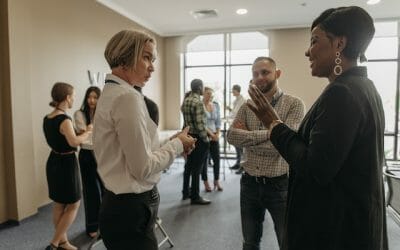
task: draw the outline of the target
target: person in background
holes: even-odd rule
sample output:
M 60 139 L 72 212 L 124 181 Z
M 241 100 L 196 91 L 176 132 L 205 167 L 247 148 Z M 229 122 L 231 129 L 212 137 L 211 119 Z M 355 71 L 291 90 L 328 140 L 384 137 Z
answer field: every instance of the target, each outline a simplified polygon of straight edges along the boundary
M 51 149 L 46 165 L 46 172 L 49 194 L 49 198 L 54 201 L 53 212 L 53 222 L 55 229 L 54 236 L 46 250 L 65 249 L 73 250 L 78 248 L 68 242 L 67 231 L 75 219 L 79 207 L 81 195 L 81 184 L 79 175 L 78 164 L 75 153 L 78 146 L 87 139 L 91 133 L 92 127 L 87 125 L 85 132 L 77 136 L 74 130 L 71 118 L 66 113 L 67 110 L 72 108 L 75 94 L 73 86 L 66 83 L 58 82 L 52 87 L 51 94 L 52 100 L 49 105 L 54 107 L 53 111 L 44 117 L 43 124 L 43 129 L 46 140 Z
M 154 71 L 154 62 L 156 55 L 156 40 L 143 32 L 128 30 L 124 30 L 115 34 L 108 42 L 104 54 L 111 69 L 111 74 L 107 74 L 103 91 L 98 103 L 94 120 L 95 126 L 93 136 L 94 150 L 98 164 L 98 171 L 106 189 L 100 211 L 99 226 L 103 241 L 107 249 L 139 249 L 154 250 L 158 249 L 158 244 L 154 230 L 160 200 L 158 191 L 156 186 L 164 169 L 168 168 L 175 158 L 182 153 L 189 154 L 194 147 L 196 140 L 187 135 L 188 128 L 163 142 L 159 141 L 157 127 L 150 117 L 142 94 L 133 88 L 133 86 L 144 87 Z
M 184 100 L 181 109 L 184 120 L 184 127 L 190 126 L 189 135 L 197 139 L 195 149 L 187 158 L 184 169 L 183 181 L 182 200 L 185 200 L 191 197 L 191 204 L 196 205 L 207 205 L 211 203 L 211 201 L 200 196 L 199 185 L 200 179 L 200 175 L 204 161 L 207 159 L 209 147 L 209 140 L 207 135 L 206 122 L 206 116 L 203 103 L 200 97 L 203 93 L 204 89 L 202 80 L 198 79 L 193 79 L 191 82 L 191 91 Z M 190 189 L 189 184 L 190 178 L 192 178 L 192 184 Z
M 143 95 L 144 100 L 148 111 L 150 116 L 150 117 L 157 126 L 159 125 L 159 110 L 157 105 L 154 101 L 147 97 L 148 96 Z M 133 87 L 141 93 L 142 93 L 142 88 L 138 86 L 135 86 Z
M 206 124 L 207 133 L 210 141 L 209 154 L 213 161 L 214 183 L 214 190 L 223 191 L 223 189 L 219 182 L 220 164 L 220 150 L 219 141 L 221 125 L 220 111 L 220 107 L 218 103 L 213 101 L 214 92 L 212 88 L 206 87 L 205 86 L 203 96 L 203 102 L 207 121 Z M 212 190 L 208 181 L 207 170 L 208 162 L 208 158 L 207 156 L 205 162 L 204 160 L 201 176 L 204 183 L 205 188 L 206 192 L 211 192 Z
M 97 172 L 97 165 L 93 150 L 92 136 L 90 134 L 89 138 L 80 145 L 79 158 L 80 171 L 81 175 L 83 190 L 83 194 L 85 213 L 85 224 L 86 232 L 91 238 L 95 238 L 97 236 L 98 226 L 98 220 L 99 210 L 102 198 L 102 194 L 104 193 L 104 187 Z M 78 135 L 84 133 L 87 129 L 88 126 L 92 126 L 98 98 L 100 97 L 101 91 L 97 86 L 91 86 L 86 91 L 83 102 L 80 109 L 75 112 L 74 115 L 75 129 Z
M 246 99 L 240 94 L 241 90 L 241 89 L 240 85 L 233 85 L 232 90 L 232 95 L 236 97 L 233 103 L 233 108 L 227 107 L 227 108 L 230 112 L 229 119 L 233 121 L 235 118 L 240 108 L 246 101 Z M 243 170 L 243 169 L 240 164 L 242 159 L 243 153 L 243 148 L 235 146 L 236 156 L 236 163 L 229 169 L 233 170 L 237 170 L 236 172 L 237 174 L 241 174 Z
M 278 243 L 281 249 L 284 236 L 284 226 L 286 202 L 288 187 L 288 165 L 271 143 L 266 137 L 267 131 L 255 114 L 246 105 L 242 105 L 238 112 L 234 121 L 228 132 L 228 142 L 238 147 L 244 148 L 246 152 L 246 159 L 242 164 L 244 170 L 240 184 L 240 204 L 243 238 L 243 250 L 247 250 L 260 249 L 260 244 L 263 231 L 263 223 L 266 210 L 271 214 Z M 252 68 L 252 73 L 253 77 L 252 81 L 272 105 L 274 109 L 291 128 L 297 129 L 304 116 L 304 112 L 305 108 L 303 102 L 298 98 L 285 93 L 278 86 L 278 80 L 281 74 L 281 70 L 277 68 L 276 63 L 271 57 L 259 57 L 255 59 Z
M 248 92 L 255 103 L 248 103 L 249 108 L 253 111 L 269 131 L 265 138 L 270 140 L 290 166 L 290 173 L 288 203 L 286 217 L 286 231 L 283 245 L 285 250 L 318 250 L 325 249 L 356 250 L 388 250 L 386 218 L 382 172 L 384 156 L 384 141 L 385 121 L 381 98 L 378 93 L 374 84 L 367 76 L 367 68 L 358 66 L 358 60 L 365 61 L 365 52 L 375 32 L 373 20 L 365 10 L 356 6 L 326 9 L 312 22 L 310 45 L 305 54 L 310 62 L 312 76 L 328 78 L 329 83 L 318 98 L 306 115 L 297 132 L 288 127 L 283 117 L 272 108 L 268 101 L 256 87 L 251 86 Z

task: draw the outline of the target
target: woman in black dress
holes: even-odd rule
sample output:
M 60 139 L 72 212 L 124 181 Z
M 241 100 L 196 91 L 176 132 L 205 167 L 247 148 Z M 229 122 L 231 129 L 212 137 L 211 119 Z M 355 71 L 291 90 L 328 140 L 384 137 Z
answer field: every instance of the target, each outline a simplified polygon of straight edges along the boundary
M 89 125 L 87 131 L 78 136 L 76 136 L 72 123 L 71 118 L 66 114 L 66 110 L 72 107 L 74 100 L 74 89 L 70 84 L 64 83 L 56 83 L 53 87 L 51 92 L 52 100 L 49 105 L 55 108 L 52 112 L 44 117 L 43 128 L 47 143 L 51 148 L 51 152 L 48 159 L 46 167 L 46 171 L 49 193 L 49 198 L 54 201 L 53 214 L 53 221 L 55 228 L 55 232 L 54 236 L 46 250 L 61 249 L 78 249 L 69 243 L 67 236 L 67 230 L 74 220 L 79 207 L 81 195 L 81 187 L 76 156 L 75 155 L 76 147 L 87 139 L 92 129 Z
M 88 139 L 80 145 L 79 158 L 79 163 L 83 189 L 83 194 L 85 213 L 85 221 L 86 233 L 93 238 L 97 236 L 98 226 L 98 217 L 102 194 L 103 194 L 104 188 L 97 172 L 97 165 L 93 150 L 92 136 L 90 135 Z M 98 87 L 92 86 L 87 89 L 81 108 L 74 113 L 75 128 L 78 135 L 79 135 L 86 131 L 88 126 L 92 124 L 96 108 L 98 98 L 100 97 L 101 91 Z

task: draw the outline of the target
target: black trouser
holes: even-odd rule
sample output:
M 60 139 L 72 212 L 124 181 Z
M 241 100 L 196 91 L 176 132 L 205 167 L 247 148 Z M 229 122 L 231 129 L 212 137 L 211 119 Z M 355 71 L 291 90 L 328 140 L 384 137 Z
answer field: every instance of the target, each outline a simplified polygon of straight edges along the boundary
M 233 147 L 235 148 L 236 154 L 236 164 L 240 164 L 242 155 L 243 155 L 243 148 L 239 147 L 235 147 L 237 146 Z
M 96 232 L 98 229 L 98 218 L 100 206 L 102 198 L 102 194 L 104 193 L 104 187 L 97 172 L 97 164 L 92 150 L 81 149 L 79 153 L 79 160 L 81 176 L 82 180 L 83 192 L 85 214 L 85 218 L 86 232 L 89 233 Z
M 213 166 L 214 180 L 219 180 L 220 166 L 220 155 L 219 142 L 217 141 L 210 141 L 210 147 L 209 149 L 210 155 L 213 161 Z M 203 164 L 202 170 L 202 174 L 201 174 L 203 182 L 208 180 L 207 172 L 208 160 L 208 154 Z
M 200 198 L 199 192 L 199 188 L 200 174 L 202 167 L 203 163 L 207 157 L 208 154 L 209 144 L 208 142 L 204 142 L 199 136 L 191 134 L 191 136 L 197 139 L 195 148 L 187 158 L 186 165 L 185 163 L 184 171 L 183 188 L 182 192 L 184 196 L 189 194 L 189 185 L 190 177 L 192 177 L 192 182 L 190 196 L 191 200 L 196 200 Z
M 288 187 L 288 178 L 287 174 L 275 177 L 254 177 L 244 173 L 241 179 L 240 200 L 241 216 L 243 239 L 243 250 L 259 250 L 261 239 L 263 232 L 263 224 L 266 210 L 268 210 L 272 218 L 276 236 L 281 250 L 284 233 L 284 227 L 286 203 Z
M 116 195 L 110 191 L 106 191 L 102 202 L 100 213 L 100 231 L 106 248 L 112 250 L 138 249 L 149 250 L 158 250 L 158 245 L 154 230 L 160 200 L 157 188 L 155 186 L 152 190 L 138 194 L 132 193 Z

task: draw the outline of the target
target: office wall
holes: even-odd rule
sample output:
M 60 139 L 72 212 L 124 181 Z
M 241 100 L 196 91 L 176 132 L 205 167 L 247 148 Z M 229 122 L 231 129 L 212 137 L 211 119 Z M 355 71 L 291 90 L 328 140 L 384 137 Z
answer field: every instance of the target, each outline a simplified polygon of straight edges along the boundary
M 52 110 L 49 106 L 51 86 L 57 81 L 63 81 L 71 83 L 75 86 L 76 94 L 75 103 L 70 113 L 79 108 L 85 91 L 89 85 L 87 71 L 105 73 L 110 72 L 103 56 L 105 45 L 112 35 L 122 29 L 142 29 L 144 28 L 99 4 L 92 0 L 8 0 L 8 13 L 10 68 L 10 78 L 11 94 L 12 128 L 15 164 L 11 167 L 11 172 L 15 174 L 16 203 L 13 207 L 14 215 L 9 212 L 4 217 L 4 210 L 0 204 L 0 223 L 6 219 L 20 220 L 35 213 L 38 207 L 49 202 L 47 195 L 47 185 L 45 171 L 45 166 L 49 150 L 44 138 L 42 130 L 42 121 L 44 116 Z M 162 69 L 163 61 L 163 38 L 157 37 L 159 55 L 156 64 L 156 69 L 144 92 L 158 103 L 163 103 L 163 83 L 164 73 Z M 4 176 L 3 166 L 0 165 L 0 181 Z M 6 194 L 13 187 L 7 187 Z M 0 190 L 0 203 L 3 195 Z M 12 198 L 8 197 L 7 202 Z
M 11 168 L 14 165 L 12 132 L 11 113 L 10 82 L 9 52 L 8 33 L 8 25 L 7 0 L 0 0 L 0 81 L 0 222 L 5 221 L 8 215 L 15 217 L 16 213 L 13 207 L 16 207 L 16 202 L 15 195 L 16 191 L 15 186 L 15 175 Z
M 310 33 L 308 28 L 300 28 L 296 29 L 285 29 L 268 31 L 267 34 L 269 38 L 270 48 L 270 56 L 276 60 L 278 67 L 283 71 L 279 81 L 279 86 L 287 93 L 300 97 L 305 102 L 307 110 L 309 109 L 328 82 L 327 79 L 317 78 L 311 76 L 311 70 L 309 66 L 310 65 L 307 57 L 305 57 L 305 52 L 309 45 L 310 37 Z
M 305 103 L 308 110 L 319 95 L 327 82 L 325 79 L 319 79 L 311 76 L 308 60 L 304 55 L 304 53 L 309 44 L 309 29 L 303 28 L 291 29 L 274 30 L 263 32 L 269 37 L 270 55 L 276 60 L 278 67 L 282 69 L 283 73 L 279 81 L 279 86 L 287 93 L 300 97 Z M 165 39 L 166 62 L 165 69 L 165 83 L 166 89 L 165 106 L 168 111 L 168 116 L 165 120 L 165 129 L 179 129 L 181 125 L 179 121 L 180 117 L 179 111 L 180 107 L 180 98 L 176 95 L 181 93 L 180 88 L 181 83 L 180 75 L 181 63 L 180 54 L 184 52 L 186 44 L 194 37 L 169 37 Z M 171 112 L 174 110 L 178 112 Z

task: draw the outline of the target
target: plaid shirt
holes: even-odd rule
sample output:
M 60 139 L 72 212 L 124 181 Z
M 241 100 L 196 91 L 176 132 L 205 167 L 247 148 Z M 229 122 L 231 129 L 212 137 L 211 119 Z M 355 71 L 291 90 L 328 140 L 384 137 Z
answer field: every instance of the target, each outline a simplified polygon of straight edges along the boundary
M 280 155 L 268 138 L 267 132 L 268 132 L 261 122 L 252 111 L 248 108 L 246 104 L 243 104 L 240 109 L 235 119 L 240 121 L 246 126 L 248 130 L 244 130 L 231 127 L 228 129 L 227 139 L 229 143 L 235 146 L 241 147 L 245 149 L 245 160 L 242 165 L 245 172 L 252 176 L 257 176 L 276 177 L 288 173 L 288 164 Z M 273 97 L 272 103 L 276 112 L 284 123 L 292 129 L 297 130 L 300 123 L 304 116 L 305 108 L 304 103 L 298 98 L 285 94 L 279 89 Z
M 196 93 L 191 93 L 183 102 L 181 109 L 183 115 L 184 121 L 184 127 L 190 126 L 189 134 L 193 134 L 198 135 L 204 142 L 208 142 L 207 132 L 206 127 L 206 115 L 203 103 L 200 98 L 200 95 Z

